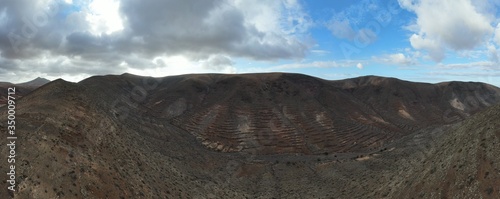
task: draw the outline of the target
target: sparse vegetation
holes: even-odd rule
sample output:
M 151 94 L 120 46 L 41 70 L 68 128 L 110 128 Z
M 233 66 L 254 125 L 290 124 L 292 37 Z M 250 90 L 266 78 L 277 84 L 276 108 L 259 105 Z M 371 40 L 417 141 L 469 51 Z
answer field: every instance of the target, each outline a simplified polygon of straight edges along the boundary
M 472 189 L 465 198 L 479 195 L 486 199 L 499 197 L 495 179 L 500 178 L 497 172 L 500 133 L 498 133 L 500 107 L 489 108 L 460 123 L 446 126 L 439 117 L 447 100 L 429 105 L 430 99 L 450 97 L 453 89 L 445 86 L 411 84 L 406 82 L 378 79 L 384 88 L 377 91 L 370 85 L 374 77 L 350 80 L 356 86 L 344 90 L 342 81 L 327 81 L 299 75 L 273 74 L 264 77 L 238 76 L 224 80 L 224 76 L 194 76 L 175 81 L 167 79 L 155 90 L 148 91 L 147 99 L 137 103 L 137 109 L 125 106 L 113 108 L 129 108 L 128 116 L 123 119 L 117 118 L 109 105 L 115 100 L 128 97 L 135 85 L 140 85 L 142 78 L 117 76 L 95 77 L 76 84 L 60 81 L 54 82 L 26 97 L 19 103 L 28 108 L 20 109 L 19 119 L 31 125 L 19 125 L 19 133 L 26 136 L 21 143 L 24 153 L 18 172 L 24 187 L 16 193 L 19 198 L 28 198 L 35 193 L 42 198 L 104 198 L 108 197 L 137 198 L 194 198 L 213 194 L 214 198 L 302 198 L 313 195 L 320 198 L 401 198 L 442 196 L 450 198 L 461 190 Z M 410 103 L 416 100 L 407 96 L 428 89 L 434 92 L 422 94 L 427 100 L 419 99 L 418 106 L 426 107 L 426 112 L 410 108 L 406 111 L 415 118 L 411 122 L 388 108 L 400 103 Z M 184 98 L 186 110 L 177 116 L 171 117 L 163 112 L 180 97 Z M 245 92 L 249 96 L 225 95 L 228 89 L 238 89 L 231 86 L 251 84 Z M 203 146 L 201 139 L 216 143 L 213 149 Z M 396 88 L 398 97 L 405 100 L 395 102 L 391 95 Z M 378 92 L 376 100 L 370 101 L 364 97 Z M 239 163 L 233 167 L 227 165 L 232 159 Z M 44 112 L 43 117 L 32 112 Z M 205 90 L 208 83 L 211 91 Z

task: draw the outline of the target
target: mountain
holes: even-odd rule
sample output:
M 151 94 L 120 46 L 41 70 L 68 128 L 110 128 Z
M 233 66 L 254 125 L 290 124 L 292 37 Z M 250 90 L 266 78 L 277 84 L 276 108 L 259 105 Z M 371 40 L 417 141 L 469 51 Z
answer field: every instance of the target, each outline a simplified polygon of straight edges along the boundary
M 500 89 L 483 83 L 467 82 L 448 82 L 436 84 L 416 83 L 390 78 L 371 76 L 335 81 L 329 81 L 299 74 L 272 73 L 235 75 L 205 74 L 175 76 L 160 78 L 141 77 L 128 74 L 91 77 L 78 83 L 70 83 L 60 79 L 50 82 L 17 101 L 16 118 L 17 146 L 17 185 L 15 193 L 0 190 L 0 196 L 20 198 L 107 198 L 308 198 L 347 198 L 474 197 L 495 198 L 499 192 L 498 159 L 493 153 L 498 150 L 499 109 Z M 6 128 L 6 110 L 4 106 L 0 110 L 0 128 Z M 7 170 L 8 165 L 6 161 L 0 163 L 0 170 Z M 8 147 L 1 147 L 1 153 L 8 154 Z M 5 183 L 8 175 L 1 178 Z
M 45 84 L 50 82 L 51 81 L 44 78 L 37 77 L 36 79 L 26 82 L 17 84 L 16 84 L 17 86 L 28 87 L 36 87 L 36 88 L 41 86 Z
M 7 98 L 7 89 L 10 87 L 16 87 L 16 92 L 15 97 L 21 97 L 26 95 L 34 90 L 39 87 L 45 84 L 50 82 L 50 80 L 49 80 L 39 77 L 35 79 L 34 80 L 23 83 L 15 84 L 8 82 L 0 82 L 0 107 L 6 104 Z
M 497 155 L 500 151 L 500 106 L 497 105 L 477 114 L 447 131 L 440 137 L 436 136 L 432 147 L 422 153 L 420 157 L 414 154 L 412 155 L 413 159 L 398 162 L 404 169 L 408 169 L 405 182 L 401 181 L 393 185 L 396 185 L 394 194 L 395 198 L 409 198 L 417 196 L 421 198 L 500 198 L 500 156 Z
M 241 151 L 265 154 L 288 153 L 314 154 L 342 152 L 363 152 L 377 150 L 385 144 L 423 127 L 454 122 L 500 101 L 500 90 L 488 84 L 455 82 L 436 84 L 412 83 L 396 79 L 370 76 L 340 81 L 329 81 L 299 74 L 270 73 L 266 74 L 222 75 L 214 74 L 181 76 L 158 79 L 160 83 L 154 88 L 145 91 L 143 98 L 138 101 L 131 98 L 142 110 L 155 117 L 164 119 L 195 136 L 202 144 L 215 150 L 227 152 Z M 143 78 L 126 74 L 118 77 L 97 77 L 84 80 L 80 84 L 94 91 L 101 91 L 95 95 L 107 96 L 108 100 L 116 99 L 120 96 L 130 96 L 134 91 L 143 87 Z

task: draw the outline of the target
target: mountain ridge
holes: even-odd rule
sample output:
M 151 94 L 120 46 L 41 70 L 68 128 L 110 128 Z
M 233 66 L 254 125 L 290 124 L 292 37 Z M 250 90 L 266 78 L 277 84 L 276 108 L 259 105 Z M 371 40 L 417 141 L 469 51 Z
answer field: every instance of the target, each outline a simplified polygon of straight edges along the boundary
M 132 103 L 134 108 L 141 107 L 140 112 L 167 120 L 198 138 L 203 145 L 214 150 L 229 152 L 242 151 L 264 153 L 313 153 L 311 154 L 376 150 L 387 142 L 428 125 L 440 125 L 464 119 L 470 115 L 500 101 L 500 89 L 483 83 L 461 82 L 440 83 L 436 84 L 416 83 L 397 79 L 373 76 L 331 81 L 300 74 L 286 73 L 263 73 L 261 74 L 194 74 L 159 78 L 143 77 L 130 74 L 99 76 L 89 78 L 76 83 L 93 91 L 95 96 L 105 97 L 108 102 L 123 98 L 129 98 L 118 102 L 126 108 Z M 366 137 L 364 142 L 352 144 L 347 143 L 339 144 L 338 138 L 350 129 L 359 134 L 360 138 Z M 273 137 L 273 143 L 260 143 L 268 134 Z M 319 135 L 331 137 L 325 140 L 317 140 Z M 315 136 L 309 137 L 306 133 L 314 132 Z M 140 99 L 133 103 L 134 94 Z M 353 82 L 358 86 L 345 87 Z M 427 109 L 427 113 L 420 113 L 420 109 Z M 278 146 L 268 146 L 277 144 L 282 143 Z
M 6 104 L 7 100 L 7 88 L 12 87 L 16 87 L 16 91 L 14 97 L 19 98 L 20 98 L 30 93 L 34 90 L 35 90 L 39 87 L 44 85 L 50 82 L 51 81 L 44 78 L 37 77 L 39 78 L 37 78 L 27 82 L 16 84 L 8 82 L 0 82 L 0 106 L 2 106 Z
M 461 83 L 445 86 L 399 83 L 390 87 L 375 85 L 345 89 L 342 82 L 332 82 L 299 75 L 272 74 L 261 76 L 192 75 L 160 78 L 115 75 L 94 77 L 78 83 L 56 80 L 41 87 L 17 101 L 16 117 L 18 140 L 19 165 L 17 169 L 18 183 L 14 198 L 53 197 L 96 198 L 116 197 L 129 198 L 271 198 L 403 198 L 412 196 L 427 197 L 474 197 L 480 195 L 486 198 L 498 196 L 497 183 L 498 158 L 483 151 L 498 149 L 498 121 L 497 88 L 481 84 Z M 6 107 L 0 107 L 0 128 L 5 128 L 6 111 Z M 463 160 L 472 161 L 483 157 L 487 160 L 473 164 L 458 162 Z M 476 155 L 455 155 L 461 148 L 463 154 L 480 150 Z M 453 178 L 448 173 L 459 168 L 462 173 Z M 483 130 L 487 130 L 489 138 L 483 141 Z M 0 195 L 8 197 L 7 189 L 1 189 Z M 474 184 L 468 193 L 462 186 L 468 186 Z M 477 101 L 473 103 L 465 102 L 468 98 Z M 6 154 L 8 149 L 3 147 L 0 152 Z M 8 166 L 3 162 L 0 171 Z M 445 121 L 447 109 L 450 117 Z

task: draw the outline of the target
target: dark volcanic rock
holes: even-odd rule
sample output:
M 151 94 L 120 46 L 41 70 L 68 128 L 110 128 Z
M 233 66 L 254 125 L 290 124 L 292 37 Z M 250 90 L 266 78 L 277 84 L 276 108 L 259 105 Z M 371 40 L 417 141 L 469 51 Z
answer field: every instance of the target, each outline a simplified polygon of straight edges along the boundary
M 437 84 L 412 83 L 396 79 L 370 76 L 338 81 L 329 81 L 298 74 L 267 74 L 222 75 L 218 74 L 189 75 L 160 78 L 141 77 L 128 74 L 117 76 L 96 76 L 77 83 L 55 80 L 18 100 L 16 113 L 17 149 L 18 157 L 16 161 L 18 182 L 16 198 L 268 198 L 404 198 L 415 197 L 432 198 L 443 197 L 476 198 L 480 196 L 494 198 L 499 196 L 498 156 L 500 106 L 489 107 L 500 102 L 500 89 L 481 83 L 450 82 Z M 6 110 L 4 106 L 0 110 L 0 128 L 5 129 Z M 0 198 L 9 197 L 7 190 L 1 189 Z M 0 164 L 0 170 L 8 170 L 5 161 Z M 1 154 L 8 154 L 7 147 L 1 147 Z M 5 174 L 0 180 L 7 181 Z
M 100 92 L 95 95 L 103 95 L 111 100 L 121 96 L 129 96 L 133 93 L 142 99 L 137 104 L 145 111 L 157 118 L 165 119 L 195 136 L 203 145 L 218 151 L 236 151 L 257 152 L 261 154 L 292 153 L 311 154 L 350 152 L 364 152 L 377 150 L 385 144 L 424 127 L 447 124 L 464 119 L 470 115 L 500 101 L 500 89 L 483 83 L 452 82 L 437 84 L 414 83 L 391 78 L 370 76 L 338 81 L 328 81 L 300 74 L 271 73 L 267 74 L 222 75 L 214 74 L 169 77 L 143 82 L 144 78 L 127 74 L 120 76 L 94 77 L 79 83 Z M 144 87 L 155 86 L 150 89 Z
M 7 82 L 0 82 L 0 107 L 6 104 L 7 100 L 7 89 L 10 87 L 15 87 L 16 89 L 16 93 L 14 97 L 19 98 L 28 94 L 39 87 L 50 82 L 49 80 L 42 78 L 38 77 L 38 78 L 28 82 L 17 84 L 15 84 Z

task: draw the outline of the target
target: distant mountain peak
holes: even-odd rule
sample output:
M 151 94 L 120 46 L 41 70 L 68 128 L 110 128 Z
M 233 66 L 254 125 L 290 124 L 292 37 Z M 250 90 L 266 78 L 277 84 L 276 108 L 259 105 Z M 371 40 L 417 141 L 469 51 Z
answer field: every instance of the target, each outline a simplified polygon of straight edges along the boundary
M 38 77 L 30 81 L 22 83 L 16 84 L 20 86 L 39 87 L 45 84 L 50 82 L 50 80 L 44 78 Z
M 31 81 L 51 81 L 46 79 L 44 79 L 46 78 L 38 77 L 33 80 Z

